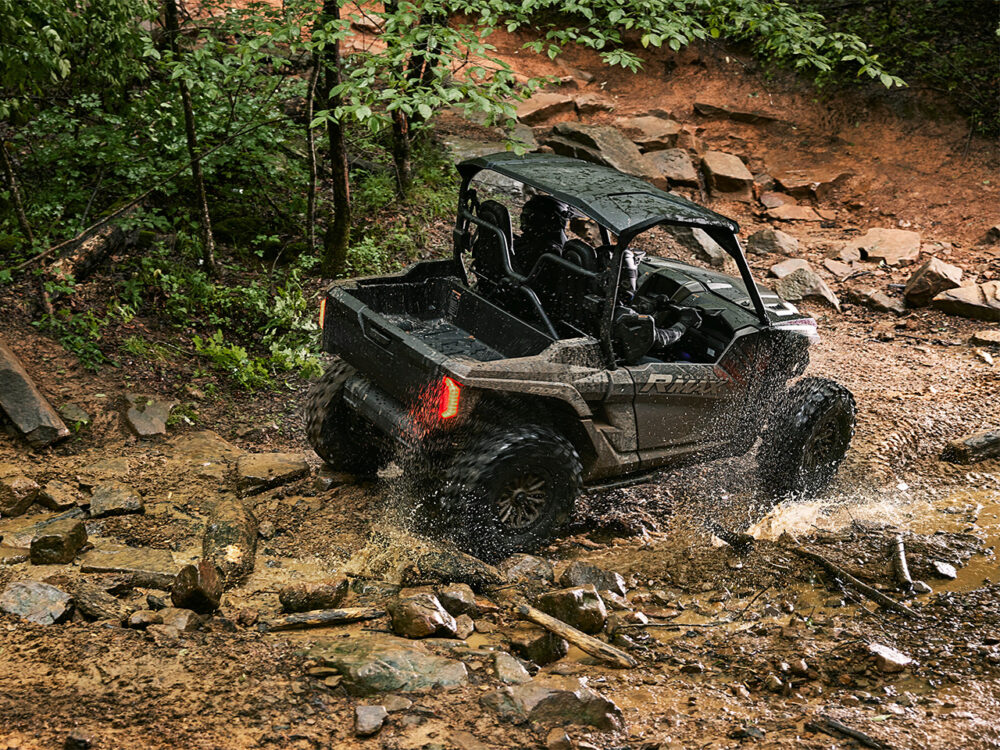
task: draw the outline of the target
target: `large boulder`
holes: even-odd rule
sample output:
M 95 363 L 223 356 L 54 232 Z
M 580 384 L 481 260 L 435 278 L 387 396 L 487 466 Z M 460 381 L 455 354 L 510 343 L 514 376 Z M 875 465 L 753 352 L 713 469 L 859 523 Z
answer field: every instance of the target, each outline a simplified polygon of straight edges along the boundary
M 685 150 L 677 148 L 670 148 L 665 150 L 646 152 L 643 157 L 648 171 L 652 176 L 653 185 L 665 190 L 673 187 L 689 187 L 696 188 L 700 186 L 697 171 L 689 155 Z
M 753 177 L 740 158 L 732 154 L 718 151 L 707 151 L 703 157 L 702 166 L 706 179 L 706 183 L 713 197 L 750 202 L 753 198 Z
M 456 621 L 441 605 L 435 596 L 425 593 L 421 593 L 406 597 L 399 598 L 389 603 L 387 607 L 391 620 L 393 631 L 398 635 L 410 638 L 423 638 L 433 636 L 456 637 Z
M 519 104 L 516 109 L 516 115 L 519 121 L 528 125 L 536 125 L 557 116 L 574 114 L 575 104 L 572 98 L 564 94 L 548 92 L 539 92 Z
M 20 474 L 0 478 L 0 516 L 6 517 L 22 515 L 36 500 L 40 491 L 39 485 L 29 477 Z
M 0 340 L 0 407 L 32 446 L 36 448 L 44 447 L 69 436 L 70 431 L 53 408 L 39 391 L 15 354 Z
M 914 262 L 919 258 L 921 245 L 921 235 L 917 232 L 906 230 L 887 228 L 871 228 L 862 237 L 849 241 L 842 246 L 842 250 L 856 250 L 860 252 L 862 258 L 877 262 L 881 261 L 889 266 L 906 265 Z
M 611 167 L 620 171 L 652 182 L 655 176 L 650 171 L 637 146 L 629 140 L 616 128 L 610 126 L 585 124 L 576 122 L 564 122 L 556 125 L 552 134 L 542 141 L 556 153 Z
M 594 585 L 586 585 L 563 589 L 541 595 L 536 599 L 536 606 L 542 611 L 586 633 L 592 634 L 602 631 L 608 612 Z
M 809 265 L 793 271 L 774 282 L 773 288 L 781 297 L 789 301 L 795 301 L 812 299 L 821 300 L 831 305 L 839 312 L 841 308 L 839 299 L 826 283 Z
M 935 296 L 944 291 L 959 287 L 963 273 L 963 269 L 932 257 L 912 274 L 904 289 L 903 294 L 909 304 L 913 306 L 924 306 L 930 303 Z
M 1000 428 L 978 432 L 949 442 L 942 455 L 942 459 L 955 463 L 968 464 L 992 458 L 1000 458 Z
M 457 583 L 438 588 L 437 597 L 441 604 L 452 616 L 457 617 L 464 614 L 475 618 L 479 613 L 479 608 L 477 604 L 475 595 L 471 587 L 466 584 Z
M 934 297 L 931 304 L 934 308 L 939 309 L 947 313 L 975 319 L 991 321 L 1000 321 L 1000 282 L 992 281 L 979 285 L 960 287 L 944 291 Z
M 645 152 L 652 152 L 672 149 L 677 145 L 678 137 L 681 131 L 681 125 L 673 120 L 647 115 L 645 116 L 621 118 L 614 122 L 621 131 Z
M 72 605 L 72 599 L 70 595 L 50 585 L 35 581 L 17 581 L 9 584 L 0 596 L 0 611 L 21 617 L 31 622 L 42 625 L 50 625 L 61 621 L 69 615 Z
M 574 724 L 591 726 L 604 730 L 617 730 L 623 727 L 622 711 L 612 701 L 588 687 L 579 678 L 549 677 L 518 685 L 508 686 L 483 696 L 482 703 L 487 707 L 512 720 L 520 723 L 525 721 L 558 724 Z
M 49 525 L 42 530 L 32 539 L 30 549 L 30 562 L 35 565 L 58 564 L 67 564 L 74 560 L 78 552 L 87 542 L 87 532 L 83 521 L 79 519 L 64 519 Z
M 798 252 L 799 244 L 798 239 L 782 231 L 768 227 L 758 231 L 748 237 L 747 244 L 748 252 L 756 254 L 778 254 L 791 256 Z
M 413 692 L 451 687 L 464 684 L 468 675 L 465 665 L 461 662 L 433 655 L 419 642 L 380 634 L 359 636 L 322 643 L 310 651 L 310 656 L 322 665 L 335 668 L 343 677 L 343 686 L 353 695 L 363 696 L 383 692 Z

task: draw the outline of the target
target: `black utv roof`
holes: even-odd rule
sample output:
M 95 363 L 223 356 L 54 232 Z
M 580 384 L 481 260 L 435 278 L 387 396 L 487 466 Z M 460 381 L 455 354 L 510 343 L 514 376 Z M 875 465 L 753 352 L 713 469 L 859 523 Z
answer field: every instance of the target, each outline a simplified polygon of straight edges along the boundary
M 656 224 L 665 222 L 698 227 L 722 227 L 735 233 L 739 230 L 736 222 L 685 199 L 657 188 L 641 179 L 608 167 L 568 157 L 550 154 L 533 154 L 517 155 L 511 152 L 502 152 L 462 161 L 457 168 L 466 182 L 482 170 L 491 170 L 551 195 L 585 214 L 618 235 L 628 232 L 637 232 Z

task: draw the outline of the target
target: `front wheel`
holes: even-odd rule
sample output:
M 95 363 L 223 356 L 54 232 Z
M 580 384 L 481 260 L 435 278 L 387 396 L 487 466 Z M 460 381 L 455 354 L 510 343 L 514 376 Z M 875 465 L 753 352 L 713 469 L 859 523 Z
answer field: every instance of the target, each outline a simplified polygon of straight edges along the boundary
M 569 517 L 582 486 L 582 465 L 577 451 L 569 441 L 546 428 L 534 426 L 524 426 L 510 429 L 499 429 L 480 435 L 455 456 L 446 471 L 442 509 L 448 514 L 450 535 L 461 548 L 483 559 L 498 560 L 516 551 L 532 552 L 549 541 Z
M 835 381 L 822 378 L 804 378 L 793 385 L 779 404 L 779 412 L 769 417 L 758 455 L 758 470 L 763 491 L 772 498 L 793 497 L 799 499 L 808 499 L 825 490 L 835 475 L 844 458 L 854 433 L 856 417 L 855 399 L 848 389 Z

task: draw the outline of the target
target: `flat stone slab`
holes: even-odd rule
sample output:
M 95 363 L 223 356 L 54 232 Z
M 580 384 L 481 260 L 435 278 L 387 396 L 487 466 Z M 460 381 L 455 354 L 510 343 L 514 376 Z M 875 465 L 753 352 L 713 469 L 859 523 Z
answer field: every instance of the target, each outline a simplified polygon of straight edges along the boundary
M 42 625 L 51 625 L 63 620 L 70 612 L 72 599 L 70 595 L 50 585 L 35 581 L 17 581 L 9 584 L 0 596 L 0 611 L 19 616 L 31 622 Z
M 90 504 L 90 515 L 94 518 L 137 513 L 144 513 L 145 509 L 142 497 L 128 485 L 120 482 L 107 482 L 97 486 L 93 492 Z
M 681 125 L 674 120 L 648 115 L 635 117 L 619 118 L 615 123 L 623 133 L 644 151 L 653 152 L 672 149 L 676 146 L 681 129 Z
M 462 662 L 435 655 L 419 642 L 386 635 L 365 635 L 319 645 L 310 651 L 310 656 L 325 665 L 336 668 L 343 677 L 343 684 L 350 693 L 361 696 L 385 692 L 411 692 L 442 688 L 465 684 L 468 677 L 467 669 Z
M 168 550 L 110 545 L 86 552 L 80 559 L 80 570 L 84 573 L 120 573 L 130 575 L 137 585 L 165 590 L 169 590 L 180 567 L 174 560 L 172 553 Z
M 238 488 L 245 493 L 261 491 L 302 478 L 309 474 L 309 465 L 302 454 L 282 453 L 264 453 L 260 454 L 243 454 L 237 460 L 236 470 Z
M 575 113 L 576 106 L 572 98 L 564 94 L 545 92 L 541 92 L 518 104 L 516 111 L 516 116 L 519 121 L 528 125 L 538 124 L 558 115 L 567 115 Z
M 84 503 L 84 496 L 75 486 L 60 480 L 53 480 L 46 483 L 38 495 L 37 502 L 50 510 L 59 511 L 64 511 L 81 504 L 90 504 L 88 500 Z
M 81 548 L 86 544 L 88 536 L 84 523 L 81 519 L 63 519 L 47 526 L 34 537 L 30 545 L 31 561 L 33 565 L 64 564 L 72 562 Z
M 881 261 L 890 266 L 904 265 L 914 262 L 919 258 L 921 247 L 921 234 L 913 231 L 889 228 L 872 228 L 867 231 L 865 235 L 844 244 L 843 249 L 855 249 L 861 252 L 863 257 L 876 262 Z
M 1000 346 L 1000 329 L 990 329 L 974 332 L 970 338 L 970 343 L 974 345 L 985 346 Z
M 813 208 L 806 206 L 787 204 L 783 204 L 770 209 L 766 211 L 766 216 L 772 219 L 789 222 L 794 221 L 819 222 L 824 220 Z
M 650 173 L 654 176 L 653 184 L 662 189 L 668 189 L 674 186 L 698 188 L 700 184 L 697 171 L 689 155 L 685 150 L 677 148 L 668 149 L 644 153 L 643 158 Z
M 37 520 L 37 516 L 8 520 L 0 525 L 0 535 L 2 535 L 4 544 L 24 548 L 29 548 L 33 539 L 46 528 L 50 525 L 66 519 L 79 519 L 87 516 L 81 508 L 73 508 L 62 513 Z
M 975 319 L 991 321 L 1000 321 L 1000 282 L 990 281 L 983 284 L 956 288 L 944 291 L 934 297 L 931 303 L 932 307 L 939 309 L 947 313 Z
M 28 561 L 30 553 L 29 548 L 17 547 L 4 544 L 0 544 L 0 565 L 14 565 Z
M 125 414 L 130 426 L 138 437 L 150 437 L 166 434 L 167 428 L 166 423 L 172 409 L 176 406 L 177 402 L 159 399 L 155 397 L 129 393 L 125 396 L 130 406 Z
M 1000 428 L 978 432 L 950 442 L 946 447 L 942 455 L 943 459 L 954 463 L 969 464 L 992 458 L 1000 458 Z

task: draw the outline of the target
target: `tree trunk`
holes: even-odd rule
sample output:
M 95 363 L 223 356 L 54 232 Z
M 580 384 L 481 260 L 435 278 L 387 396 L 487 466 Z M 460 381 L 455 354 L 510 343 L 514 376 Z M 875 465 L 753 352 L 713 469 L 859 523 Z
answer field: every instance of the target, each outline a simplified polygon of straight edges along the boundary
M 307 114 L 307 126 L 306 130 L 309 177 L 307 195 L 306 236 L 308 249 L 310 254 L 316 251 L 316 238 L 315 227 L 317 183 L 317 167 L 314 132 L 312 125 L 316 90 L 321 64 L 318 56 L 314 56 L 313 63 L 314 67 L 310 76 L 306 102 Z
M 18 222 L 25 239 L 30 246 L 33 242 L 33 233 L 25 213 L 21 196 L 12 161 L 7 150 L 6 144 L 0 137 L 0 156 L 6 181 L 11 194 Z
M 397 109 L 392 112 L 392 155 L 395 169 L 398 195 L 401 200 L 405 201 L 408 197 L 412 182 L 412 162 L 411 157 L 412 149 L 408 118 L 401 110 Z
M 197 137 L 191 95 L 183 76 L 178 81 L 184 115 L 187 146 L 191 163 L 192 176 L 196 189 L 201 221 L 203 248 L 203 262 L 209 274 L 215 274 L 214 241 L 206 192 L 200 158 L 197 151 Z M 167 33 L 170 40 L 170 47 L 175 56 L 179 56 L 178 36 L 180 32 L 176 0 L 165 0 L 165 20 Z
M 329 277 L 340 275 L 345 271 L 350 237 L 351 210 L 348 160 L 343 127 L 335 117 L 331 117 L 327 122 L 329 160 L 333 183 L 333 215 L 324 235 L 321 268 L 322 273 Z M 331 94 L 332 90 L 341 83 L 341 67 L 340 46 L 338 41 L 326 47 L 321 54 L 325 67 L 320 97 L 326 108 L 332 112 L 342 105 L 340 94 Z M 323 5 L 324 20 L 340 20 L 339 0 L 324 0 Z

